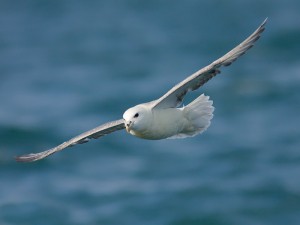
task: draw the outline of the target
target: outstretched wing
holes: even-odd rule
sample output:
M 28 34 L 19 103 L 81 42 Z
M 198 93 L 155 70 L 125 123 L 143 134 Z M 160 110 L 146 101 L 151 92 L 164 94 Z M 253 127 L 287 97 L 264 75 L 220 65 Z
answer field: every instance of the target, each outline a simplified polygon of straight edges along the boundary
M 87 142 L 91 139 L 96 139 L 103 136 L 111 133 L 125 128 L 124 121 L 123 119 L 119 119 L 121 120 L 112 121 L 104 124 L 93 129 L 83 133 L 59 145 L 51 149 L 38 153 L 33 153 L 16 157 L 16 161 L 23 162 L 30 162 L 39 160 L 49 156 L 50 155 L 57 152 L 69 147 L 73 146 L 77 144 L 82 144 Z
M 266 18 L 263 23 L 257 28 L 257 30 L 241 43 L 226 54 L 209 65 L 199 70 L 175 86 L 159 99 L 153 102 L 153 108 L 169 108 L 178 107 L 182 102 L 185 95 L 190 91 L 196 90 L 220 72 L 219 68 L 223 66 L 229 66 L 233 62 L 239 57 L 243 55 L 247 50 L 251 48 L 254 44 L 260 37 L 261 33 L 264 31 L 267 20 Z

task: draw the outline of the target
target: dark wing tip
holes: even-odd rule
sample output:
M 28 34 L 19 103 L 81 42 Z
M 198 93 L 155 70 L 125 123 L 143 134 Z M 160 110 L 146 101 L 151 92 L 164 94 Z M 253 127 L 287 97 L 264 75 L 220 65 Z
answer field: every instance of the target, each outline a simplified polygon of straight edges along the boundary
M 22 155 L 20 156 L 16 156 L 15 159 L 17 162 L 32 162 L 37 160 L 40 159 L 39 154 L 35 154 L 31 153 L 31 154 Z
M 265 29 L 265 25 L 267 22 L 267 17 L 261 24 L 250 36 L 237 46 L 222 57 L 219 59 L 215 61 L 215 66 L 219 67 L 222 66 L 228 66 L 230 65 L 240 57 L 246 53 L 250 48 L 252 48 L 255 43 L 261 36 L 261 35 Z
M 32 153 L 19 156 L 15 157 L 15 160 L 18 162 L 31 162 L 39 160 L 44 158 L 52 154 L 56 151 L 59 146 L 42 152 L 36 153 Z
M 262 23 L 259 27 L 258 29 L 257 29 L 259 34 L 263 32 L 265 30 L 265 26 L 268 20 L 268 16 Z M 259 40 L 260 35 L 258 38 Z

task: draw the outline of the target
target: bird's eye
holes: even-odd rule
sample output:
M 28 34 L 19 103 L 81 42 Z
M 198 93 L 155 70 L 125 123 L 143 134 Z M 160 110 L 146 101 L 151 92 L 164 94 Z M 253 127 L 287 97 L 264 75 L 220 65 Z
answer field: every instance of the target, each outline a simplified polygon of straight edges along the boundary
M 136 113 L 134 116 L 134 118 L 137 118 L 139 115 L 139 113 Z

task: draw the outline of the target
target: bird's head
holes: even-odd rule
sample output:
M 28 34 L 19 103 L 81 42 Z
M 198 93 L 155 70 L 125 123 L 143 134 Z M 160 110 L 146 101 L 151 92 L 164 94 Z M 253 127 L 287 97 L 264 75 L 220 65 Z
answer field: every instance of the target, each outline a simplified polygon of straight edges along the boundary
M 125 112 L 123 115 L 124 120 L 125 120 L 126 131 L 134 135 L 138 135 L 136 134 L 142 132 L 148 127 L 150 122 L 151 122 L 151 118 L 152 112 L 151 114 L 151 109 L 149 109 L 144 105 L 137 105 L 125 111 Z

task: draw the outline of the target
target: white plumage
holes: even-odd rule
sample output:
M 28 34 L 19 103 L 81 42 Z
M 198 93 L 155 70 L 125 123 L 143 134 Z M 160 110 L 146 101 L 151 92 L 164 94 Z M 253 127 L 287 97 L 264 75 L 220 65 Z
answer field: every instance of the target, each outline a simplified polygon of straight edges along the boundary
M 181 138 L 193 136 L 206 130 L 210 124 L 210 120 L 212 119 L 214 107 L 212 105 L 212 101 L 209 100 L 209 97 L 203 94 L 185 107 L 179 108 L 153 109 L 150 104 L 141 104 L 127 110 L 123 115 L 127 131 L 131 134 L 144 139 L 155 140 L 169 138 Z
M 73 145 L 85 143 L 91 139 L 95 139 L 118 130 L 126 128 L 127 132 L 141 138 L 155 140 L 169 138 L 182 138 L 194 136 L 206 130 L 209 126 L 213 115 L 214 107 L 208 97 L 202 94 L 187 106 L 179 108 L 182 103 L 184 96 L 190 91 L 194 91 L 200 87 L 213 77 L 220 73 L 221 67 L 228 66 L 252 47 L 259 38 L 264 29 L 267 18 L 250 36 L 237 46 L 220 58 L 216 60 L 209 65 L 199 70 L 182 81 L 169 90 L 168 92 L 158 99 L 153 101 L 135 106 L 127 110 L 123 115 L 123 119 L 109 122 L 77 136 L 51 149 L 38 153 L 33 153 L 17 157 L 16 158 L 17 161 L 27 162 L 39 160 Z

